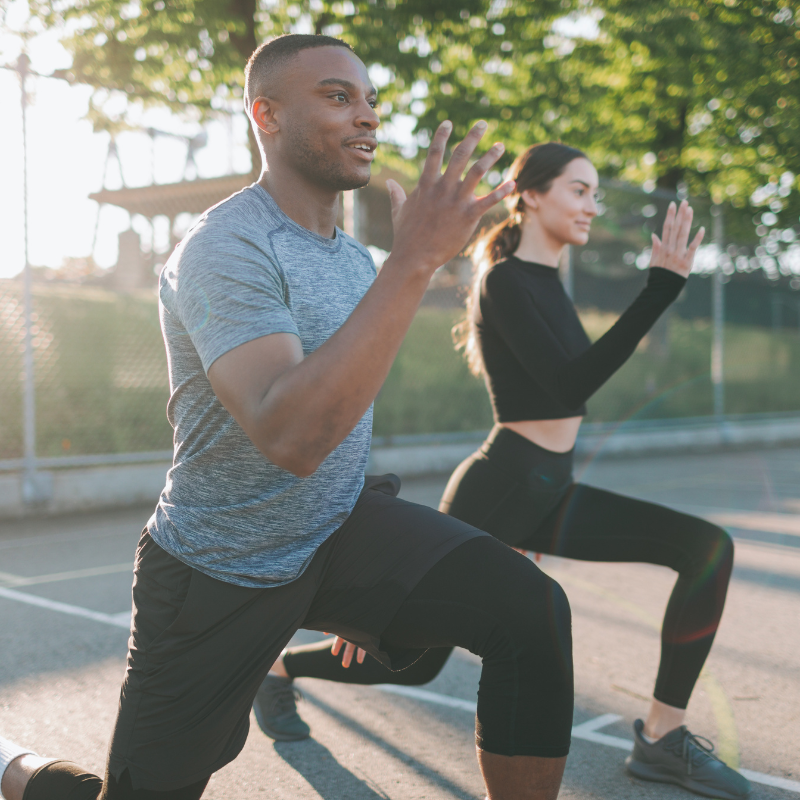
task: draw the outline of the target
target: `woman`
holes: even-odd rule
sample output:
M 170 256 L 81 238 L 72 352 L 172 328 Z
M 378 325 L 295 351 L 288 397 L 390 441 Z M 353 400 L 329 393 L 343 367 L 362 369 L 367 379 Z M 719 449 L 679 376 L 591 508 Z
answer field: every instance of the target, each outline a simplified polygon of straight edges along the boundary
M 663 621 L 661 659 L 649 715 L 634 723 L 635 749 L 626 762 L 629 772 L 643 779 L 676 783 L 698 793 L 733 800 L 747 796 L 750 788 L 746 779 L 720 762 L 683 725 L 686 706 L 711 646 L 721 616 L 733 561 L 731 537 L 711 523 L 656 505 L 573 482 L 572 471 L 574 446 L 587 400 L 623 365 L 661 314 L 677 298 L 689 274 L 703 229 L 688 243 L 692 212 L 687 203 L 670 204 L 661 240 L 655 235 L 647 285 L 614 326 L 592 345 L 560 281 L 557 268 L 564 246 L 586 244 L 596 209 L 597 172 L 583 152 L 555 142 L 530 147 L 511 167 L 517 190 L 510 198 L 510 217 L 479 240 L 476 250 L 478 268 L 461 337 L 471 368 L 486 379 L 496 423 L 484 445 L 453 472 L 439 509 L 490 533 L 515 548 L 588 561 L 643 562 L 669 566 L 679 573 Z M 411 668 L 395 674 L 363 656 L 347 670 L 353 646 L 345 651 L 344 665 L 333 658 L 343 643 L 330 641 L 286 651 L 255 704 L 260 726 L 271 735 L 305 736 L 308 729 L 294 710 L 290 678 L 308 676 L 353 683 L 425 684 L 441 670 L 450 650 L 430 650 Z

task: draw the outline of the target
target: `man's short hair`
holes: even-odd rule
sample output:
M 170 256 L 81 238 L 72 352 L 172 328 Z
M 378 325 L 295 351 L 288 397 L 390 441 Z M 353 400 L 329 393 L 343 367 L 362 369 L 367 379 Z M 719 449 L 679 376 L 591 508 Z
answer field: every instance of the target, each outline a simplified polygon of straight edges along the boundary
M 325 35 L 301 34 L 285 34 L 260 45 L 249 58 L 245 70 L 245 94 L 244 98 L 246 109 L 249 114 L 254 98 L 264 95 L 278 69 L 304 49 L 327 46 L 343 47 L 353 52 L 353 48 L 346 41 Z

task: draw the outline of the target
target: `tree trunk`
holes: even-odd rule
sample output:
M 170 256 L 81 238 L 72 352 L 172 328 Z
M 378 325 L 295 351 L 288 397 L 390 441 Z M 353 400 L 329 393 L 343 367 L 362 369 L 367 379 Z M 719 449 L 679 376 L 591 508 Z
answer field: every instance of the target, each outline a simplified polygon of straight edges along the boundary
M 234 32 L 230 33 L 230 39 L 242 59 L 242 69 L 258 45 L 256 16 L 257 8 L 257 0 L 231 0 L 230 7 L 232 16 L 244 24 L 244 32 Z M 248 125 L 248 139 L 251 158 L 251 174 L 254 180 L 261 174 L 261 158 L 256 138 L 251 125 Z

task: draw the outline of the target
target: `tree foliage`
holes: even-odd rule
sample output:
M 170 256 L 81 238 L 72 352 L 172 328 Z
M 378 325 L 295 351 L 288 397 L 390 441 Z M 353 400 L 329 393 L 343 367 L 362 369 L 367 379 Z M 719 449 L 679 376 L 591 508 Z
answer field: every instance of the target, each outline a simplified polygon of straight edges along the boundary
M 745 209 L 767 207 L 783 225 L 797 224 L 800 207 L 795 176 L 800 174 L 800 11 L 791 0 L 592 0 L 406 0 L 33 0 L 32 7 L 47 24 L 61 27 L 73 56 L 72 79 L 97 87 L 97 107 L 107 92 L 114 89 L 147 103 L 162 103 L 179 110 L 191 105 L 207 115 L 241 97 L 244 62 L 259 41 L 290 30 L 335 34 L 350 42 L 367 65 L 382 65 L 381 109 L 384 115 L 411 114 L 418 119 L 417 136 L 423 148 L 437 122 L 450 117 L 459 133 L 478 117 L 490 121 L 492 137 L 506 142 L 512 153 L 535 141 L 556 138 L 585 149 L 604 173 L 652 186 L 679 188 Z M 594 18 L 597 35 L 569 35 L 569 22 Z

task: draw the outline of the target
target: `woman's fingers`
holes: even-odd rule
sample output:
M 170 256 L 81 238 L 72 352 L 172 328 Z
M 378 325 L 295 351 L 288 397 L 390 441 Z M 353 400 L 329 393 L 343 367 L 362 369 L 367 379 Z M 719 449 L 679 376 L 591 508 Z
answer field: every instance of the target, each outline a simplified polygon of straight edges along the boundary
M 685 200 L 679 212 L 675 248 L 678 254 L 681 255 L 686 251 L 693 217 L 693 210 Z
M 668 249 L 671 239 L 672 233 L 674 227 L 676 214 L 676 206 L 674 202 L 670 202 L 665 219 L 662 232 L 661 241 Z
M 705 232 L 705 228 L 701 227 L 695 236 L 688 248 L 687 256 L 691 265 L 694 259 L 697 250 L 703 240 Z
M 345 648 L 342 660 L 342 666 L 348 669 L 352 661 L 353 654 L 356 649 L 354 645 L 348 642 Z
M 658 236 L 653 232 L 651 235 L 652 246 L 650 262 L 651 266 L 660 266 L 662 251 L 662 243 Z
M 685 216 L 687 204 L 684 199 L 676 209 L 670 231 L 670 235 L 667 239 L 666 235 L 663 240 L 668 253 L 674 253 L 677 249 L 679 236 Z M 671 204 L 674 209 L 674 202 Z

